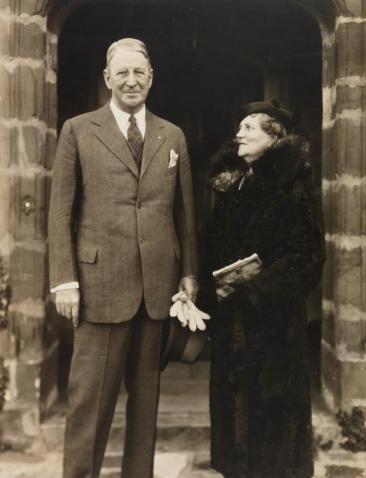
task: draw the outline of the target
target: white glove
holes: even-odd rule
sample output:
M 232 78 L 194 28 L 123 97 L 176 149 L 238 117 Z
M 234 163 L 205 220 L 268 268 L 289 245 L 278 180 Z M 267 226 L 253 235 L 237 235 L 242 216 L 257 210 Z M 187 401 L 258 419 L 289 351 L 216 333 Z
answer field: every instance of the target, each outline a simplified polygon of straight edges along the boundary
M 210 316 L 204 312 L 198 309 L 193 302 L 189 299 L 187 295 L 184 291 L 180 291 L 172 297 L 173 305 L 171 306 L 170 313 L 170 317 L 177 317 L 183 327 L 186 327 L 188 323 L 189 329 L 194 332 L 198 329 L 202 331 L 206 329 L 206 325 L 204 321 L 210 319 Z

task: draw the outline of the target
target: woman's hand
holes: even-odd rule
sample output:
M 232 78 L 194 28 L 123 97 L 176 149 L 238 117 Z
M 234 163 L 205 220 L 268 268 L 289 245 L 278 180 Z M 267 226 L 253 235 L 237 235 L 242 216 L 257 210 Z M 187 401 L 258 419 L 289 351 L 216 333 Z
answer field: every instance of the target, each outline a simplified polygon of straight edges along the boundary
M 231 295 L 235 290 L 235 289 L 230 286 L 231 285 L 220 283 L 218 283 L 216 287 L 216 293 L 218 302 L 220 302 Z

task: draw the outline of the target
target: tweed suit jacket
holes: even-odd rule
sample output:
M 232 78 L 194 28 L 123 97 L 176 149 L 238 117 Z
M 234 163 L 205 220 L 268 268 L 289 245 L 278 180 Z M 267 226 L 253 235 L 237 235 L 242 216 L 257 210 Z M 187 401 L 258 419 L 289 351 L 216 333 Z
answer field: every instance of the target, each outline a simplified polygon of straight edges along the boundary
M 197 260 L 190 164 L 184 134 L 179 128 L 147 111 L 145 141 L 140 175 L 127 142 L 117 125 L 109 106 L 105 105 L 98 110 L 75 117 L 65 122 L 59 139 L 54 167 L 49 216 L 50 287 L 54 287 L 65 282 L 79 281 L 81 294 L 80 318 L 92 322 L 115 323 L 129 320 L 136 314 L 143 296 L 148 314 L 152 319 L 162 319 L 168 315 L 172 295 L 177 291 L 178 282 L 181 277 L 197 273 Z M 176 166 L 168 167 L 172 150 L 179 155 Z

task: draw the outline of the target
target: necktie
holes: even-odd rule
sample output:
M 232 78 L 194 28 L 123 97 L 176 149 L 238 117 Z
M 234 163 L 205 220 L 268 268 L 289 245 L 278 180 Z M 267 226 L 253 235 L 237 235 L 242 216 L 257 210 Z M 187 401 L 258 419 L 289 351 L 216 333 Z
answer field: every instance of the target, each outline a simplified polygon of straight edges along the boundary
M 143 139 L 140 131 L 137 125 L 135 116 L 131 115 L 130 114 L 129 121 L 130 124 L 127 131 L 127 139 L 130 146 L 136 163 L 139 170 L 141 165 L 143 146 Z

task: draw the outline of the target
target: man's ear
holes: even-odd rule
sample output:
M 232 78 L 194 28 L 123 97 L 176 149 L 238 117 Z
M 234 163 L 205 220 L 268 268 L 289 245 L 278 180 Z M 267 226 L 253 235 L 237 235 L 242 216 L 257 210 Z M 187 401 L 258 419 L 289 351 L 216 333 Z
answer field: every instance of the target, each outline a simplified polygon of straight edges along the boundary
M 150 72 L 150 82 L 149 89 L 151 88 L 153 80 L 153 70 L 151 67 Z
M 105 83 L 108 89 L 111 90 L 110 77 L 109 71 L 108 68 L 107 68 L 103 70 L 103 74 Z

